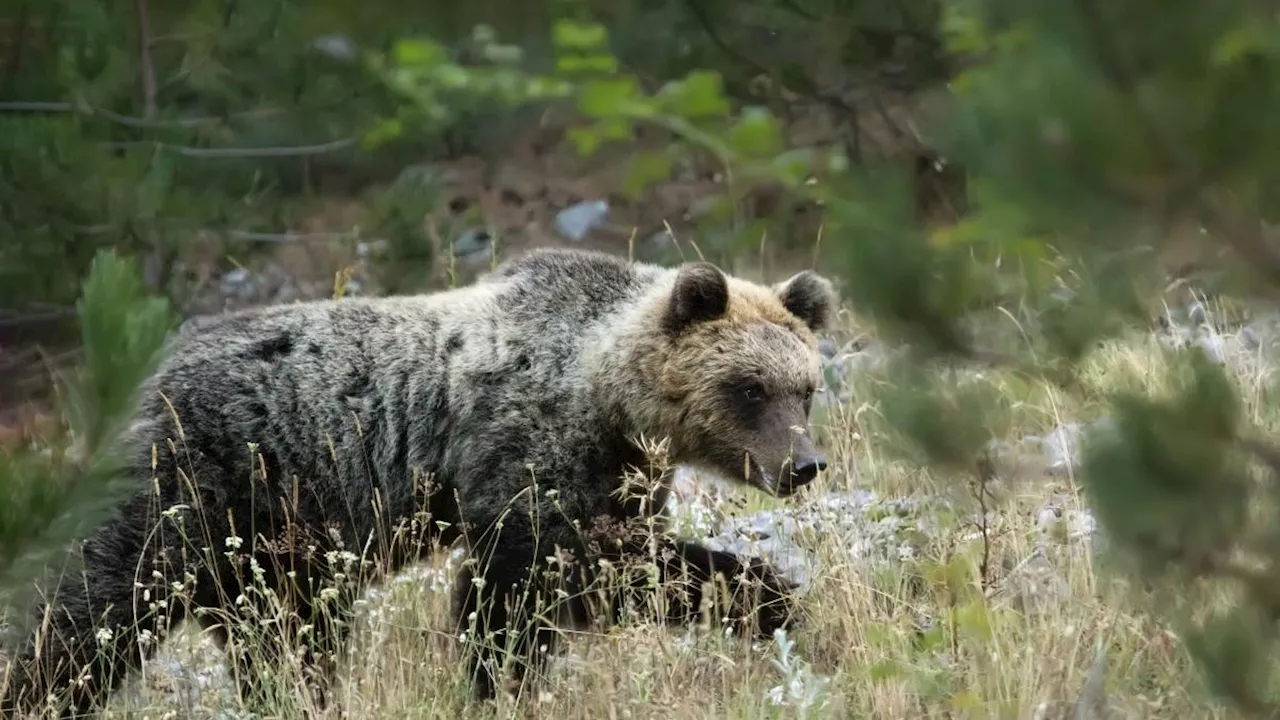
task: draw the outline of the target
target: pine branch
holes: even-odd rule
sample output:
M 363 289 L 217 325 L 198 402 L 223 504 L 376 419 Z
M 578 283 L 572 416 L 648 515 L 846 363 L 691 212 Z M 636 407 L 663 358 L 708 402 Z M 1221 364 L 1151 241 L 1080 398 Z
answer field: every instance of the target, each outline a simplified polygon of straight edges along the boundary
M 34 589 L 31 583 L 71 550 L 73 540 L 110 514 L 119 498 L 146 486 L 127 472 L 127 464 L 115 444 L 140 400 L 140 387 L 162 358 L 174 318 L 166 301 L 145 296 L 136 267 L 108 252 L 100 252 L 95 259 L 77 307 L 84 351 L 83 362 L 62 380 L 61 407 L 74 441 L 74 451 L 43 456 L 35 451 L 0 452 L 0 603 L 17 607 Z
M 1202 173 L 1194 157 L 1183 149 L 1180 143 L 1173 139 L 1156 116 L 1142 103 L 1135 70 L 1125 57 L 1102 16 L 1095 0 L 1074 0 L 1080 15 L 1091 36 L 1095 51 L 1110 82 L 1131 104 L 1136 118 L 1182 182 L 1203 181 Z M 1197 188 L 1194 206 L 1211 224 L 1221 231 L 1224 240 L 1270 283 L 1268 293 L 1280 296 L 1280 250 L 1266 240 L 1260 222 L 1245 220 L 1222 199 L 1207 191 L 1200 182 L 1190 185 Z

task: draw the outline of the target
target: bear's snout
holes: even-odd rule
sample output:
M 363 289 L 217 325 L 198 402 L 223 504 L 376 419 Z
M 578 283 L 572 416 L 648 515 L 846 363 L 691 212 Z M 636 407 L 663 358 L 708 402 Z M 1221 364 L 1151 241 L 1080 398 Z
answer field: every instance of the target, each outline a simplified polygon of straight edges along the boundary
M 827 459 L 822 454 L 814 452 L 794 459 L 786 468 L 778 484 L 779 495 L 786 496 L 796 492 L 816 479 L 817 475 L 826 469 L 828 464 Z
M 819 473 L 825 470 L 827 466 L 827 459 L 821 455 L 815 455 L 797 461 L 791 470 L 791 484 L 796 487 L 802 487 L 813 481 Z

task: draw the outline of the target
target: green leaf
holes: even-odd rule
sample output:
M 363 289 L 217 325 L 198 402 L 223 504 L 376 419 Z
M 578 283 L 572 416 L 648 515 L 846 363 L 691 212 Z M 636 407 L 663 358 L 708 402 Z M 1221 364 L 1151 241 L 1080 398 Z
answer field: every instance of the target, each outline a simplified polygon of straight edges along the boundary
M 797 186 L 804 182 L 810 175 L 813 163 L 813 150 L 809 148 L 796 148 L 780 153 L 771 159 L 769 165 L 778 176 L 781 181 L 791 186 Z
M 658 94 L 658 98 L 662 103 L 665 110 L 689 119 L 726 115 L 730 109 L 729 104 L 723 93 L 723 82 L 721 76 L 713 71 L 693 71 L 682 80 L 666 84 Z
M 733 200 L 728 194 L 720 194 L 706 200 L 699 218 L 699 225 L 703 227 L 723 225 L 732 221 L 735 207 Z
M 661 151 L 645 151 L 633 155 L 628 165 L 627 173 L 623 181 L 622 189 L 624 194 L 632 198 L 637 198 L 651 185 L 668 180 L 671 174 L 673 162 L 668 153 Z
M 730 128 L 727 139 L 731 148 L 748 159 L 763 159 L 777 154 L 785 146 L 781 130 L 777 122 L 765 108 L 751 107 L 745 109 L 736 123 Z
M 633 100 L 639 96 L 638 81 L 632 76 L 591 81 L 583 85 L 579 93 L 577 106 L 580 112 L 590 117 L 601 118 L 621 114 L 629 107 L 634 106 Z
M 600 23 L 580 23 L 565 18 L 556 22 L 553 27 L 553 44 L 558 48 L 585 51 L 601 49 L 608 45 L 608 34 L 606 28 Z
M 593 54 L 589 55 L 566 55 L 558 57 L 556 61 L 557 71 L 563 74 L 574 74 L 578 73 L 589 74 L 595 73 L 606 74 L 612 74 L 618 71 L 618 61 L 614 56 L 606 54 Z
M 389 118 L 380 121 L 361 137 L 362 146 L 368 149 L 374 149 L 386 142 L 393 140 L 402 135 L 404 130 L 402 121 L 397 118 Z
M 1242 60 L 1247 55 L 1267 50 L 1274 42 L 1270 33 L 1274 29 L 1265 24 L 1249 24 L 1233 28 L 1221 36 L 1213 46 L 1211 64 L 1214 68 L 1222 68 Z
M 551 78 L 541 77 L 531 77 L 527 83 L 527 91 L 530 98 L 535 99 L 562 98 L 570 96 L 573 91 L 573 86 L 569 83 Z
M 449 89 L 462 89 L 475 84 L 477 78 L 484 77 L 454 63 L 444 63 L 433 69 L 431 77 L 442 86 Z
M 629 119 L 619 117 L 617 118 L 606 118 L 596 121 L 597 132 L 603 141 L 624 141 L 633 139 L 633 124 Z
M 585 157 L 591 155 L 599 148 L 603 139 L 597 126 L 593 125 L 585 127 L 573 127 L 568 129 L 567 136 L 574 145 L 580 155 Z
M 955 54 L 979 53 L 986 50 L 990 43 L 986 28 L 970 14 L 971 10 L 948 2 L 942 8 L 942 16 L 940 25 L 948 52 Z
M 433 41 L 420 39 L 402 39 L 396 41 L 393 47 L 393 58 L 396 65 L 409 66 L 415 66 L 423 70 L 431 69 L 448 60 L 447 50 L 441 45 Z

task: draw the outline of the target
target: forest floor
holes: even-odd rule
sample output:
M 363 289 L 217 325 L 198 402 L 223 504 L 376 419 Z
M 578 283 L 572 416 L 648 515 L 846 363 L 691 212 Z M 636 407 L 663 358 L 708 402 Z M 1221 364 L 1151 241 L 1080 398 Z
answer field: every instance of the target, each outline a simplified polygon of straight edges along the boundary
M 662 629 L 642 619 L 569 637 L 548 674 L 515 700 L 472 704 L 459 666 L 459 640 L 447 631 L 449 592 L 458 557 L 447 553 L 365 592 L 352 645 L 339 665 L 339 687 L 327 711 L 312 705 L 298 664 L 290 658 L 273 673 L 275 697 L 257 718 L 783 718 L 1144 718 L 1231 717 L 1209 703 L 1179 638 L 1149 616 L 1141 595 L 1097 560 L 1102 538 L 1074 481 L 1078 434 L 1103 414 L 1049 384 L 1016 383 L 997 373 L 974 373 L 972 382 L 996 383 L 1017 408 L 1016 419 L 998 439 L 1000 466 L 985 513 L 976 514 L 965 485 L 894 460 L 870 390 L 891 357 L 850 313 L 842 312 L 837 328 L 823 339 L 828 383 L 814 416 L 814 430 L 832 461 L 830 470 L 800 497 L 783 502 L 682 472 L 675 512 L 681 532 L 775 560 L 799 581 L 806 618 L 790 637 L 743 642 L 718 628 Z M 694 173 L 631 203 L 618 194 L 625 152 L 587 172 L 560 149 L 513 152 L 491 181 L 475 157 L 442 165 L 444 212 L 478 207 L 482 226 L 498 228 L 499 244 L 459 257 L 463 280 L 513 252 L 535 245 L 573 245 L 629 253 L 671 224 L 679 240 L 719 180 Z M 327 296 L 340 272 L 349 271 L 353 292 L 377 292 L 368 264 L 376 239 L 347 236 L 360 210 L 358 201 L 326 198 L 295 231 L 323 239 L 277 242 L 235 267 L 208 245 L 184 258 L 200 287 L 193 313 Z M 177 632 L 111 706 L 110 717 L 219 718 L 255 716 L 235 698 L 235 683 L 216 648 L 193 626 Z M 1263 390 L 1278 366 L 1267 351 L 1270 328 L 1225 329 L 1202 315 L 1174 340 L 1212 344 L 1240 387 L 1251 414 L 1273 428 L 1280 420 Z M 1132 335 L 1096 353 L 1085 376 L 1101 391 L 1122 385 L 1154 389 L 1169 333 Z M 611 204 L 607 223 L 577 242 L 555 231 L 555 217 L 570 206 L 603 198 Z M 747 272 L 770 276 L 813 259 L 805 248 L 769 268 L 747 264 Z M 273 632 L 269 616 L 256 629 Z

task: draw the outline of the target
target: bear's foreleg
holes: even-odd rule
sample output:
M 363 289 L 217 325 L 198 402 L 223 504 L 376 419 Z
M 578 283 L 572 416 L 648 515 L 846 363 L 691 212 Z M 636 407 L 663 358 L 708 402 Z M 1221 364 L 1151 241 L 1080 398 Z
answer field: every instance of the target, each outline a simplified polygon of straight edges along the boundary
M 489 699 L 495 696 L 502 677 L 506 675 L 519 684 L 530 669 L 540 669 L 545 654 L 553 651 L 555 639 L 553 630 L 538 617 L 536 605 L 536 583 L 530 582 L 537 569 L 533 554 L 526 547 L 504 547 L 487 554 L 480 567 L 464 565 L 458 576 L 455 591 L 455 612 L 460 632 L 467 635 L 466 669 L 474 685 L 475 696 L 479 699 Z M 502 659 L 508 657 L 511 663 L 508 669 Z
M 537 533 L 526 524 L 509 516 L 484 544 L 473 545 L 469 558 L 460 570 L 454 590 L 454 606 L 460 632 L 468 635 L 466 667 L 474 683 L 475 696 L 480 700 L 494 697 L 505 676 L 517 689 L 531 672 L 536 676 L 543 670 L 550 655 L 556 651 L 557 625 L 567 622 L 579 622 L 586 617 L 581 592 L 587 580 L 581 575 L 589 568 L 578 561 L 587 557 L 584 546 L 569 529 L 543 526 Z
M 627 548 L 627 555 L 652 559 L 657 563 L 657 590 L 662 594 L 663 620 L 669 625 L 686 625 L 701 619 L 717 626 L 727 618 L 739 631 L 750 632 L 762 637 L 771 637 L 775 629 L 790 627 L 799 616 L 792 595 L 794 586 L 763 561 L 709 548 L 695 542 L 660 536 Z M 654 588 L 642 581 L 630 584 L 628 592 L 650 593 Z M 712 583 L 714 597 L 707 597 L 705 585 Z M 624 603 L 615 603 L 615 607 L 621 612 Z M 660 544 L 656 549 L 649 546 L 652 541 Z

